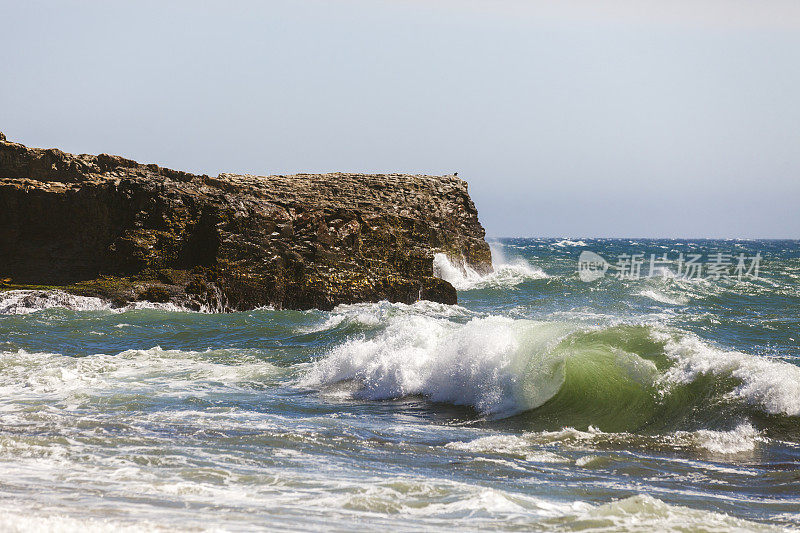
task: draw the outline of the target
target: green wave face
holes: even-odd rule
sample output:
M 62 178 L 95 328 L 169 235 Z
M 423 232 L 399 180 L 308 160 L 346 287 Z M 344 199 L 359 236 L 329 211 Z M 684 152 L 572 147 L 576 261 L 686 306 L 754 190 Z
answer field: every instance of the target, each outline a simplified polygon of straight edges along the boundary
M 656 342 L 650 341 L 646 327 L 618 327 L 610 330 L 574 333 L 558 344 L 553 351 L 552 357 L 558 360 L 562 382 L 558 391 L 529 418 L 540 428 L 552 428 L 568 426 L 583 427 L 593 426 L 604 431 L 627 431 L 648 424 L 658 412 L 660 403 L 658 383 L 660 375 L 658 366 L 666 363 L 663 351 Z
M 715 365 L 709 364 L 688 378 L 675 371 L 692 364 L 670 352 L 670 343 L 663 332 L 650 326 L 621 325 L 599 330 L 580 331 L 567 335 L 544 357 L 530 353 L 523 386 L 524 396 L 532 407 L 514 418 L 529 430 L 555 430 L 566 426 L 582 429 L 593 427 L 605 432 L 653 433 L 704 428 L 729 429 L 746 418 L 753 420 L 772 436 L 797 439 L 800 429 L 800 418 L 785 412 L 774 413 L 760 403 L 759 393 L 792 394 L 781 389 L 782 382 L 775 382 L 773 391 L 760 391 L 745 388 L 746 380 L 739 377 L 742 361 L 725 362 L 721 353 Z M 785 380 L 794 379 L 794 366 L 774 361 L 775 368 L 754 369 L 764 371 L 786 371 Z M 668 339 L 682 339 L 684 334 L 673 332 Z M 537 399 L 549 394 L 548 399 L 536 405 Z M 747 362 L 755 357 L 739 354 Z M 714 348 L 701 345 L 703 349 L 714 353 Z M 701 357 L 702 353 L 687 355 Z

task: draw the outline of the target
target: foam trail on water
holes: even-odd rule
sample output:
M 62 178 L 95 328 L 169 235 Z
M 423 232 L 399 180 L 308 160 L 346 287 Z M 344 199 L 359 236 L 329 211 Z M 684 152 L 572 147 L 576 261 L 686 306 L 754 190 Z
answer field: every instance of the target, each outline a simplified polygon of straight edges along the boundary
M 570 462 L 565 456 L 542 450 L 543 446 L 558 444 L 565 448 L 574 448 L 582 450 L 600 448 L 613 444 L 628 447 L 634 446 L 663 447 L 678 449 L 692 448 L 719 455 L 735 454 L 752 451 L 757 445 L 766 439 L 749 423 L 745 422 L 730 430 L 724 431 L 711 430 L 679 431 L 669 434 L 643 435 L 625 432 L 608 433 L 591 426 L 585 431 L 569 427 L 556 431 L 526 432 L 519 435 L 505 434 L 487 436 L 468 441 L 456 441 L 445 444 L 445 448 L 478 454 L 513 456 L 541 462 Z
M 164 396 L 221 385 L 233 387 L 268 380 L 281 371 L 269 363 L 258 359 L 246 350 L 226 349 L 198 351 L 165 350 L 157 346 L 149 349 L 124 351 L 115 355 L 95 354 L 88 357 L 67 357 L 53 353 L 17 351 L 0 351 L 0 397 L 0 408 L 20 398 L 34 399 L 45 397 L 71 398 L 97 394 L 101 396 L 110 391 L 119 394 L 128 389 L 140 392 L 144 390 Z
M 500 245 L 493 242 L 490 246 L 494 271 L 488 274 L 483 275 L 477 272 L 465 263 L 455 264 L 444 254 L 440 253 L 434 256 L 434 275 L 449 282 L 458 290 L 462 291 L 485 288 L 499 288 L 515 286 L 529 279 L 540 279 L 549 277 L 544 271 L 531 265 L 523 259 L 516 259 L 509 262 L 506 258 Z
M 58 533 L 104 533 L 110 531 L 122 533 L 150 533 L 163 532 L 164 528 L 152 523 L 139 523 L 133 524 L 107 518 L 79 518 L 67 516 L 61 514 L 41 515 L 30 512 L 22 512 L 18 509 L 0 509 L 0 529 L 8 533 L 21 533 L 35 531 Z

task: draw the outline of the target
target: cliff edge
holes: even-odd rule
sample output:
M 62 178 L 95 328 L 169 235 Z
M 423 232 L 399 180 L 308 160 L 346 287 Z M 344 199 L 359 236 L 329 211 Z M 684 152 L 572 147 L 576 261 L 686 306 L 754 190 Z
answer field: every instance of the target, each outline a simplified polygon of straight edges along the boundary
M 455 304 L 457 291 L 447 282 L 433 276 L 433 255 L 439 251 L 482 272 L 491 271 L 491 255 L 465 182 L 454 176 L 331 173 L 266 176 L 223 174 L 213 177 L 172 170 L 111 155 L 71 155 L 56 149 L 37 149 L 10 142 L 0 132 L 0 278 L 5 289 L 56 288 L 84 296 L 99 296 L 120 306 L 140 299 L 218 311 L 246 310 L 262 306 L 299 309 L 329 309 L 338 304 L 385 300 L 409 303 L 422 299 Z

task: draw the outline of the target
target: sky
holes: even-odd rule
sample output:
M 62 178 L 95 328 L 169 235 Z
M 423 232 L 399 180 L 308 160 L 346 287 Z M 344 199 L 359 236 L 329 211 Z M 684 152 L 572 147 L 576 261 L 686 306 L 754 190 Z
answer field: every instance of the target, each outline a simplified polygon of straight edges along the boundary
M 800 2 L 789 0 L 540 1 L 534 0 L 283 0 L 210 2 L 194 1 L 0 1 L 0 129 L 14 142 L 80 153 L 110 153 L 178 169 L 214 175 L 220 172 L 271 174 L 338 171 L 458 174 L 466 180 L 488 236 L 750 238 L 800 238 Z

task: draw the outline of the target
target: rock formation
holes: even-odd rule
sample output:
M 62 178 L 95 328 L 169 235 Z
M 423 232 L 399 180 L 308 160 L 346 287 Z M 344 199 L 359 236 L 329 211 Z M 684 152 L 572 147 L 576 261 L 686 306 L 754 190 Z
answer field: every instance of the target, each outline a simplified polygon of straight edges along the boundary
M 491 270 L 490 252 L 465 182 L 454 176 L 331 173 L 266 176 L 223 174 L 213 177 L 172 170 L 111 155 L 71 155 L 56 149 L 34 149 L 9 141 L 0 132 L 0 279 L 6 288 L 58 288 L 74 294 L 107 298 L 119 306 L 138 299 L 220 311 L 249 309 L 269 305 L 279 308 L 329 309 L 338 304 L 385 300 L 410 303 L 422 299 L 455 304 L 457 292 L 449 283 L 433 276 L 432 255 L 441 251 L 483 273 Z

